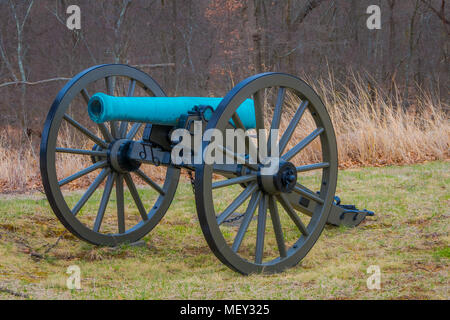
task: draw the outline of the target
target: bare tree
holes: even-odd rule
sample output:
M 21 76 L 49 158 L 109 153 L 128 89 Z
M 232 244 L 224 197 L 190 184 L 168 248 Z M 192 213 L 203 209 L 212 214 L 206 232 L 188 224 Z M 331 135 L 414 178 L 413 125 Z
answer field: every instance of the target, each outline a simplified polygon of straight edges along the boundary
M 35 0 L 31 0 L 20 3 L 9 0 L 8 4 L 10 8 L 12 17 L 15 25 L 17 39 L 16 42 L 16 52 L 14 56 L 17 66 L 13 67 L 5 46 L 2 35 L 0 33 L 0 51 L 2 59 L 6 66 L 14 83 L 21 83 L 20 108 L 20 114 L 17 116 L 21 123 L 21 128 L 25 130 L 28 124 L 27 115 L 28 114 L 26 106 L 26 90 L 27 74 L 25 68 L 25 61 L 26 47 L 24 41 L 24 29 Z
M 292 0 L 288 0 L 286 10 L 285 22 L 287 26 L 288 34 L 288 43 L 291 43 L 293 33 L 300 28 L 300 26 L 305 20 L 310 13 L 316 8 L 322 4 L 326 0 L 307 0 L 300 8 L 295 8 L 295 2 L 292 2 Z M 298 43 L 295 47 L 283 56 L 288 58 L 288 68 L 289 72 L 294 72 L 295 68 L 295 58 L 296 52 L 300 47 L 302 43 Z
M 441 20 L 443 24 L 448 25 L 450 25 L 450 20 L 446 17 L 445 12 L 445 6 L 446 2 L 445 0 L 441 0 L 441 4 L 440 9 L 437 9 L 432 5 L 431 0 L 420 0 L 425 4 L 426 4 L 429 9 Z
M 404 108 L 409 106 L 408 98 L 409 100 L 409 89 L 411 68 L 412 60 L 414 52 L 416 45 L 416 28 L 415 30 L 417 16 L 419 12 L 420 2 L 419 0 L 416 0 L 415 3 L 414 9 L 411 16 L 409 30 L 408 50 L 407 59 L 405 70 L 405 85 L 404 104 Z
M 121 29 L 125 20 L 127 12 L 129 9 L 131 4 L 131 0 L 122 0 L 120 11 L 119 15 L 114 24 L 114 62 L 117 63 L 122 62 L 122 61 L 126 55 L 126 51 L 128 50 L 129 40 L 130 42 L 130 37 L 125 37 L 125 40 L 121 39 Z

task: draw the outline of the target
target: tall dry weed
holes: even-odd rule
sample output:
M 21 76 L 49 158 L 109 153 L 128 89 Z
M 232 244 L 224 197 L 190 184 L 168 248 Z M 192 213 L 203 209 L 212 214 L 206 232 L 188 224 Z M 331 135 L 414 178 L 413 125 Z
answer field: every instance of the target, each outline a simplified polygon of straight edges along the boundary
M 331 74 L 328 78 L 318 80 L 306 79 L 312 85 L 324 102 L 332 119 L 337 138 L 340 167 L 373 166 L 416 163 L 431 160 L 445 160 L 450 158 L 450 126 L 447 103 L 435 100 L 429 95 L 423 94 L 409 102 L 409 108 L 404 108 L 404 101 L 398 96 L 393 98 L 379 90 L 375 90 L 365 85 L 365 81 L 357 76 L 352 76 L 348 84 L 338 83 Z M 0 130 L 0 192 L 23 191 L 40 187 L 39 158 L 39 137 L 26 136 L 20 128 L 5 127 Z M 81 158 L 71 157 L 58 164 L 58 171 L 67 174 L 87 165 Z M 320 144 L 316 142 L 302 156 L 301 161 L 307 163 L 320 162 Z M 294 135 L 294 140 L 298 140 L 310 133 L 314 125 L 312 118 L 305 117 Z M 159 168 L 145 170 L 149 175 L 154 174 L 161 177 L 160 182 L 164 174 Z M 295 98 L 287 99 L 293 113 L 299 104 Z M 62 136 L 62 146 L 71 146 L 71 136 Z M 287 127 L 289 118 L 284 116 L 280 127 Z
M 447 105 L 440 101 L 434 102 L 431 96 L 424 94 L 409 103 L 409 107 L 404 108 L 405 103 L 397 96 L 393 99 L 379 90 L 375 90 L 365 85 L 363 80 L 357 76 L 353 76 L 349 86 L 341 85 L 338 91 L 336 83 L 332 78 L 316 82 L 314 88 L 322 98 L 332 119 L 337 138 L 340 166 L 353 166 L 357 165 L 368 166 L 378 165 L 409 164 L 431 160 L 439 160 L 450 159 L 450 125 Z

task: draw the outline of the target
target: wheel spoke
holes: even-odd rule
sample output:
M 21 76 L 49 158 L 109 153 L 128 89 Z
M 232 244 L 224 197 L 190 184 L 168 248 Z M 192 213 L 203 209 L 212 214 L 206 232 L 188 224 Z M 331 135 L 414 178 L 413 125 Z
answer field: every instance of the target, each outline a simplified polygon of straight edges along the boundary
M 81 92 L 81 94 L 83 98 L 84 99 L 86 104 L 88 104 L 90 100 L 90 96 L 87 90 L 88 89 L 83 88 Z
M 244 191 L 226 208 L 217 218 L 217 223 L 220 225 L 238 208 L 244 203 L 257 188 L 257 183 L 252 183 L 244 189 Z
M 131 140 L 134 138 L 141 127 L 142 125 L 142 123 L 135 123 L 131 128 L 126 137 L 126 139 Z
M 63 118 L 82 133 L 93 141 L 98 145 L 104 148 L 108 147 L 106 143 L 98 137 L 88 129 L 83 126 L 68 115 L 64 114 Z
M 256 155 L 258 154 L 256 148 L 256 147 L 252 141 L 251 142 L 249 138 L 245 138 L 245 152 L 250 155 Z M 234 123 L 236 128 L 242 129 L 245 133 L 246 130 L 245 127 L 242 122 L 240 118 L 236 112 L 235 112 L 232 117 L 232 119 Z
M 309 234 L 308 230 L 307 229 L 297 214 L 288 200 L 284 194 L 279 194 L 278 199 L 287 213 L 304 236 L 308 236 Z
M 59 186 L 61 187 L 93 171 L 106 166 L 108 161 L 104 160 L 96 163 L 64 179 L 60 181 L 59 182 Z
M 97 125 L 103 136 L 107 142 L 110 142 L 114 140 L 114 139 L 107 127 L 106 127 L 104 123 L 97 123 Z
M 278 95 L 276 104 L 272 121 L 271 128 L 272 129 L 279 129 L 281 118 L 282 111 L 282 107 L 284 103 L 286 89 L 282 86 L 278 91 Z
M 114 96 L 115 83 L 114 79 L 115 80 L 113 76 L 109 76 L 105 78 L 105 82 L 107 94 L 111 96 Z
M 326 163 L 321 163 L 306 165 L 300 166 L 296 168 L 297 172 L 305 172 L 327 168 L 331 165 L 329 163 L 325 162 Z
M 261 95 L 261 91 L 257 91 L 253 96 L 254 102 L 255 114 L 256 130 L 260 130 L 265 128 L 264 119 L 264 107 L 263 103 L 264 103 L 263 99 Z
M 236 164 L 213 164 L 213 172 L 217 174 L 224 175 L 222 176 L 228 177 L 232 176 L 233 177 L 235 176 L 238 169 L 238 165 Z
M 111 193 L 114 183 L 116 177 L 116 173 L 114 172 L 110 174 L 109 174 L 104 190 L 100 204 L 93 228 L 93 231 L 98 232 L 99 232 L 104 216 L 105 211 L 110 198 Z
M 234 125 L 236 129 L 243 129 L 245 132 L 245 127 L 242 122 L 240 118 L 237 113 L 236 111 L 232 116 L 232 118 Z
M 253 193 L 253 194 L 246 211 L 244 215 L 244 217 L 234 241 L 232 246 L 232 250 L 236 253 L 239 249 L 246 233 L 254 215 L 254 213 L 259 203 L 262 193 L 260 192 L 255 192 L 257 193 Z
M 139 169 L 134 172 L 138 175 L 155 190 L 162 195 L 165 195 L 165 193 L 160 186 L 156 183 L 143 172 Z
M 122 121 L 120 125 L 119 132 L 120 137 L 123 138 L 127 135 L 126 134 L 128 127 L 128 122 L 126 121 Z M 132 97 L 134 94 L 136 84 L 136 80 L 132 79 L 131 78 L 129 85 L 127 95 L 128 97 Z
M 293 134 L 306 109 L 309 103 L 308 101 L 303 101 L 298 108 L 294 116 L 288 126 L 280 141 L 280 154 L 283 154 L 287 145 Z
M 255 254 L 255 263 L 260 264 L 262 263 L 264 250 L 264 244 L 266 224 L 267 212 L 267 196 L 263 194 L 262 199 L 261 197 L 258 212 L 257 234 Z
M 269 134 L 268 142 L 267 147 L 269 157 L 271 154 L 272 141 L 274 138 L 272 135 L 272 130 L 278 130 L 281 122 L 282 107 L 284 103 L 286 89 L 282 87 L 278 90 L 278 95 L 276 105 L 274 111 L 273 117 Z
M 298 183 L 297 183 L 293 191 L 303 196 L 320 204 L 324 204 L 324 200 L 305 187 Z
M 277 203 L 274 196 L 270 196 L 269 199 L 269 209 L 273 226 L 274 231 L 280 256 L 281 258 L 285 258 L 287 255 L 287 253 L 282 229 L 279 215 L 278 210 Z
M 106 90 L 108 95 L 113 96 L 114 96 L 115 84 L 115 80 L 113 76 L 109 76 L 105 78 Z M 119 138 L 118 134 L 118 130 L 116 121 L 110 121 L 110 125 L 111 133 L 114 138 Z
M 111 134 L 107 128 L 103 123 L 98 123 L 97 125 L 106 141 L 110 142 L 114 139 L 113 138 Z M 90 96 L 87 90 L 88 89 L 83 88 L 81 92 L 82 96 L 86 103 L 86 105 L 88 104 L 90 100 Z
M 110 172 L 112 170 L 109 168 L 104 168 L 100 174 L 97 177 L 77 203 L 72 210 L 72 213 L 75 217 L 78 213 L 84 205 L 103 181 Z
M 127 133 L 128 126 L 128 122 L 126 121 L 122 121 L 120 124 L 119 131 L 119 135 L 121 138 L 125 138 Z
M 226 187 L 232 185 L 244 183 L 256 180 L 258 176 L 254 175 L 245 175 L 247 176 L 242 176 L 221 181 L 213 183 L 212 185 L 212 189 L 216 189 Z
M 128 187 L 136 205 L 142 218 L 144 221 L 148 220 L 147 212 L 146 212 L 135 185 L 129 173 L 124 174 L 125 181 Z
M 110 124 L 111 134 L 113 137 L 118 139 L 119 138 L 118 133 L 118 127 L 116 121 L 111 121 L 109 122 Z
M 239 164 L 241 164 L 255 171 L 258 171 L 259 169 L 257 165 L 248 163 L 243 157 L 235 153 L 227 148 L 223 146 L 218 146 L 218 149 L 222 151 L 228 156 L 232 158 Z
M 267 142 L 267 138 L 265 129 L 264 116 L 264 100 L 261 90 L 253 94 L 255 113 L 256 130 L 257 142 L 257 148 L 258 153 L 257 154 L 259 160 L 260 158 L 260 153 L 264 154 L 263 150 L 266 150 Z
M 129 84 L 128 93 L 127 91 L 127 96 L 130 97 L 134 96 L 135 89 L 136 85 L 136 81 L 137 80 L 131 79 Z
M 300 142 L 294 147 L 284 155 L 282 157 L 285 161 L 289 161 L 290 160 L 294 157 L 301 151 L 305 148 L 321 134 L 324 132 L 324 128 L 318 128 L 315 130 L 308 136 Z
M 117 210 L 118 230 L 120 234 L 121 234 L 125 233 L 125 224 L 124 195 L 123 182 L 123 178 L 122 174 L 118 174 L 116 178 L 116 192 Z
M 61 148 L 56 148 L 55 151 L 59 153 L 65 153 L 83 155 L 88 155 L 98 157 L 107 157 L 107 152 L 105 151 L 84 150 L 80 149 L 62 148 Z

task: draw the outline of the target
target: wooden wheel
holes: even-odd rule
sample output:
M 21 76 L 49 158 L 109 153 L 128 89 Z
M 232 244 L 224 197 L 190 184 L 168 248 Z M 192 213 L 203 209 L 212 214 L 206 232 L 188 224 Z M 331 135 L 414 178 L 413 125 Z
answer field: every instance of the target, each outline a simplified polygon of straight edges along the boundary
M 58 218 L 67 229 L 81 239 L 93 244 L 113 246 L 126 242 L 135 242 L 152 230 L 165 214 L 173 198 L 179 179 L 179 168 L 147 168 L 139 163 L 124 162 L 126 150 L 120 147 L 124 141 L 138 139 L 142 135 L 143 123 L 113 122 L 106 124 L 96 124 L 90 120 L 87 111 L 87 104 L 92 93 L 104 92 L 110 95 L 139 96 L 166 96 L 158 84 L 148 75 L 134 68 L 124 65 L 99 65 L 83 71 L 75 77 L 60 91 L 51 108 L 46 120 L 42 136 L 40 155 L 40 165 L 44 188 L 51 207 Z M 136 188 L 136 179 L 150 186 L 149 191 L 144 194 Z M 81 187 L 88 188 L 80 193 L 66 191 Z M 155 177 L 150 178 L 146 172 L 154 173 Z
M 238 107 L 246 98 L 254 99 L 256 129 L 280 129 L 281 140 L 269 134 L 267 139 L 259 135 L 247 142 L 247 152 L 250 145 L 271 147 L 274 140 L 280 153 L 278 169 L 270 175 L 262 174 L 263 162 L 259 156 L 256 164 L 243 164 L 230 176 L 233 170 L 229 170 L 225 180 L 216 180 L 218 176 L 217 166 L 205 163 L 197 167 L 195 183 L 195 195 L 198 214 L 203 233 L 214 254 L 225 264 L 232 269 L 244 274 L 264 272 L 273 273 L 282 271 L 299 263 L 307 254 L 320 236 L 328 217 L 335 193 L 337 178 L 337 148 L 333 126 L 324 105 L 314 90 L 301 80 L 293 76 L 279 73 L 268 73 L 252 77 L 237 85 L 221 102 L 209 123 L 207 129 L 215 128 L 224 131 L 231 123 L 235 123 L 237 128 L 241 127 L 236 111 Z M 227 155 L 236 159 L 249 158 L 228 149 Z M 204 142 L 203 151 L 208 147 L 209 142 Z

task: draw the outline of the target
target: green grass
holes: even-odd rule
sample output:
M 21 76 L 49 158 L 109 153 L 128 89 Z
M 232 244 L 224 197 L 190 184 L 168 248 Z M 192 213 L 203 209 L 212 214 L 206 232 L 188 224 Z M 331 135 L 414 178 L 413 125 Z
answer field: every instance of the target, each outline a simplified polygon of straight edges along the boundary
M 41 259 L 34 258 L 32 252 L 43 254 L 48 244 L 53 244 L 64 229 L 54 216 L 43 194 L 0 196 L 0 286 L 27 295 L 31 298 L 108 299 L 449 299 L 449 272 L 450 162 L 433 162 L 427 164 L 399 167 L 371 168 L 341 171 L 337 192 L 344 202 L 375 211 L 377 216 L 368 218 L 360 227 L 353 229 L 327 227 L 316 244 L 300 265 L 281 274 L 242 276 L 228 269 L 212 254 L 203 237 L 196 216 L 194 200 L 190 184 L 183 180 L 170 209 L 159 225 L 144 238 L 147 246 L 141 247 L 100 248 L 84 243 L 67 233 L 56 247 Z M 381 270 L 381 290 L 369 290 L 366 285 L 367 267 L 378 264 Z M 67 269 L 69 265 L 78 265 L 81 270 L 81 290 L 66 289 Z M 96 195 L 89 203 L 90 208 L 96 208 L 100 196 Z M 8 293 L 0 292 L 0 298 L 7 299 L 18 298 Z M 151 191 L 141 189 L 140 193 L 145 197 L 152 197 Z

